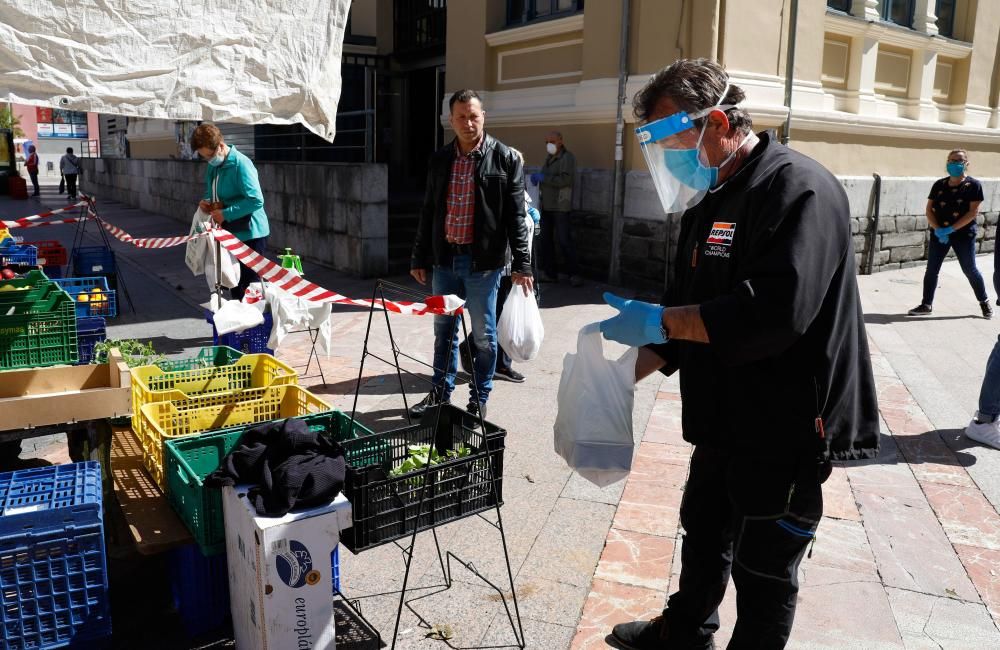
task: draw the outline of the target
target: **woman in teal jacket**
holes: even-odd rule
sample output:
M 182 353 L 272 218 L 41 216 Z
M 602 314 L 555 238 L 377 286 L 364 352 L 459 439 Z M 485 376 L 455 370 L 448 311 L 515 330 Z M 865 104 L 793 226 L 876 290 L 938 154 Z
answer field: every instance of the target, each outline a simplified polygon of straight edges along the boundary
M 215 125 L 206 123 L 197 126 L 191 138 L 191 147 L 209 164 L 205 174 L 206 188 L 205 194 L 199 205 L 202 210 L 210 214 L 213 220 L 244 242 L 248 247 L 264 255 L 270 230 L 257 173 L 252 161 L 234 147 L 226 144 L 220 131 Z M 231 298 L 241 300 L 248 285 L 260 279 L 253 270 L 241 263 L 240 282 L 231 291 Z

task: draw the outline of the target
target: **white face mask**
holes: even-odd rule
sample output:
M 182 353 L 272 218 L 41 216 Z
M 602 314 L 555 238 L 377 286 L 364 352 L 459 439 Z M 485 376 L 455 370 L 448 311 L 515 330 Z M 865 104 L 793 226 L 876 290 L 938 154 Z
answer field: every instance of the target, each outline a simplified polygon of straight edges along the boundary
M 557 151 L 557 147 L 555 143 L 547 143 L 546 146 L 546 150 L 549 155 L 554 155 Z

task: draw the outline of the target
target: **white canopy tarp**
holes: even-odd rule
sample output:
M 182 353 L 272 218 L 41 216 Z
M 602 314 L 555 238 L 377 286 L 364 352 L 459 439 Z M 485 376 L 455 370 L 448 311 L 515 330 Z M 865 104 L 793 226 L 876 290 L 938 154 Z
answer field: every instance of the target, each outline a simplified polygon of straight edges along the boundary
M 25 104 L 138 117 L 246 123 L 301 123 L 330 142 L 334 139 L 337 107 L 341 89 L 341 54 L 351 0 L 0 0 L 0 99 Z

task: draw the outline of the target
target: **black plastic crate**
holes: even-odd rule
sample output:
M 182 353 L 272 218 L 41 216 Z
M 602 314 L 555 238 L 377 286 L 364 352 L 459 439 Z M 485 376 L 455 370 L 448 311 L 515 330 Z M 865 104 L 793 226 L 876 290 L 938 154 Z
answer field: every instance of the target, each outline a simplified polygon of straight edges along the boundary
M 409 536 L 416 530 L 423 530 L 485 511 L 502 503 L 502 483 L 505 430 L 487 422 L 485 436 L 477 418 L 454 406 L 446 405 L 426 410 L 420 424 L 340 442 L 350 458 L 355 447 L 381 448 L 381 453 L 371 456 L 372 462 L 366 466 L 348 464 L 344 492 L 352 504 L 353 527 L 342 532 L 341 543 L 355 553 Z M 471 454 L 433 465 L 426 475 L 423 468 L 392 478 L 389 473 L 407 459 L 409 446 L 433 443 L 441 455 L 460 444 L 470 448 Z M 441 412 L 437 430 L 434 425 L 438 408 Z M 423 503 L 418 514 L 422 489 L 426 490 Z M 496 490 L 490 489 L 491 467 Z

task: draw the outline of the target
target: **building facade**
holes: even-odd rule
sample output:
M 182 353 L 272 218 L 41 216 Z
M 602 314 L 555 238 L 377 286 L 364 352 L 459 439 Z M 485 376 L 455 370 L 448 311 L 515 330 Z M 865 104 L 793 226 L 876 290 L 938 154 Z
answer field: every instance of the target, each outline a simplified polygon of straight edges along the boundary
M 53 177 L 58 181 L 59 173 L 59 159 L 65 154 L 68 147 L 72 147 L 77 156 L 94 157 L 100 155 L 100 148 L 98 140 L 98 114 L 16 104 L 12 104 L 13 114 L 18 120 L 23 136 L 15 138 L 16 157 L 20 165 L 28 155 L 27 146 L 35 145 L 39 160 L 39 169 L 41 178 Z
M 872 252 L 873 266 L 891 268 L 919 260 L 922 208 L 931 179 L 944 176 L 944 160 L 950 148 L 967 148 L 976 177 L 1000 177 L 1000 113 L 998 109 L 1000 2 L 975 0 L 625 0 L 482 0 L 449 3 L 445 89 L 474 88 L 483 90 L 489 132 L 524 152 L 529 166 L 541 164 L 545 157 L 544 136 L 552 128 L 561 131 L 580 168 L 575 204 L 580 218 L 579 246 L 591 275 L 602 278 L 608 271 L 620 281 L 653 288 L 662 284 L 677 223 L 660 211 L 632 130 L 631 99 L 652 73 L 681 57 L 709 57 L 722 62 L 747 94 L 746 105 L 758 129 L 775 129 L 781 136 L 789 114 L 785 81 L 793 29 L 794 47 L 789 145 L 815 158 L 844 180 L 860 218 L 867 211 L 872 184 L 849 179 L 880 174 L 889 193 L 882 206 L 892 218 L 907 216 L 908 235 L 886 241 L 864 236 L 868 221 L 856 225 L 859 259 Z M 628 11 L 623 148 L 624 206 L 614 219 L 612 202 L 623 12 Z M 890 252 L 897 240 L 908 242 L 906 251 Z M 984 237 L 992 238 L 995 229 L 984 228 Z

